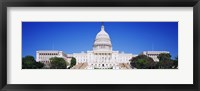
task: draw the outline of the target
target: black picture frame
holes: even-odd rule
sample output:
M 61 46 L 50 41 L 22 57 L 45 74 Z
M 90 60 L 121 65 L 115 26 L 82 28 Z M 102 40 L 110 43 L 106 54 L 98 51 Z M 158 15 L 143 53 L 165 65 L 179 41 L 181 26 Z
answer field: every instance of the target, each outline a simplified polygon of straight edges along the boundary
M 200 66 L 199 57 L 200 59 L 199 53 L 200 49 L 199 51 L 200 21 L 200 0 L 1 0 L 0 3 L 0 46 L 0 74 L 0 89 L 4 91 L 15 90 L 25 91 L 30 90 L 57 90 L 55 91 L 62 90 L 71 90 L 75 91 L 84 90 L 113 90 L 122 91 L 120 90 L 129 91 L 133 91 L 131 90 L 138 91 L 199 91 L 199 86 L 200 88 L 199 81 L 200 83 L 199 77 L 200 71 L 198 66 Z M 71 84 L 66 85 L 52 84 L 51 85 L 45 84 L 39 84 L 35 85 L 27 84 L 7 84 L 7 30 L 7 7 L 25 7 L 23 6 L 30 7 L 83 7 L 135 7 L 193 7 L 193 24 L 194 22 L 193 29 L 194 29 L 193 34 L 193 43 L 194 47 L 193 51 L 194 55 L 193 64 L 193 78 L 194 84 L 132 84 L 134 85 L 122 84 L 115 85 L 113 84 L 86 84 L 88 85 L 79 84 L 75 85 Z

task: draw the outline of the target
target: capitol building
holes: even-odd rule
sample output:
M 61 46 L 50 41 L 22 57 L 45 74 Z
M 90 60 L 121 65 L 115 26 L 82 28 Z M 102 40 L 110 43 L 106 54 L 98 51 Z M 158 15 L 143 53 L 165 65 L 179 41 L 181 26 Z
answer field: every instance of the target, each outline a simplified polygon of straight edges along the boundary
M 50 50 L 46 50 L 36 51 L 36 61 L 45 63 L 45 64 L 47 68 L 50 62 L 49 63 L 49 59 L 52 57 L 59 57 L 63 58 L 70 63 L 70 61 L 72 57 L 76 58 L 77 64 L 71 69 L 132 69 L 129 61 L 132 57 L 136 57 L 138 55 L 134 55 L 130 53 L 126 53 L 112 50 L 112 43 L 109 35 L 105 30 L 103 23 L 100 30 L 100 31 L 96 36 L 93 46 L 93 50 L 85 52 L 76 53 L 70 54 L 66 54 L 62 51 Z M 170 53 L 167 51 L 144 51 L 140 54 L 146 55 L 150 57 L 155 61 L 159 61 L 157 57 L 160 53 Z

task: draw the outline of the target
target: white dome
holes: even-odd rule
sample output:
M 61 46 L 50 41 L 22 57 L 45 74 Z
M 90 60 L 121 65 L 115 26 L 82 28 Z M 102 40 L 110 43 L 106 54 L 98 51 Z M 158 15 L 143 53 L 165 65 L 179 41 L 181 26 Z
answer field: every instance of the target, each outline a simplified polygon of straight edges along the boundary
M 110 39 L 109 35 L 107 35 L 109 34 L 105 32 L 104 27 L 102 24 L 101 31 L 96 35 L 96 39 L 102 38 L 106 38 Z
M 96 35 L 96 38 L 94 43 L 93 50 L 111 50 L 112 48 L 112 46 L 109 35 L 107 35 L 109 34 L 105 32 L 103 24 L 101 27 L 101 31 Z

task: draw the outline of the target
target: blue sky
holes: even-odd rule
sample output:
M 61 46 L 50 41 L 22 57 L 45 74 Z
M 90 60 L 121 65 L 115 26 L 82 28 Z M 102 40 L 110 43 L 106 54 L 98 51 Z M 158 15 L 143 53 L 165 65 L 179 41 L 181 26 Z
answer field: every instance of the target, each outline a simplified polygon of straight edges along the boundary
M 82 51 L 92 50 L 93 43 L 95 39 L 96 35 L 100 30 L 101 28 L 102 22 L 22 22 L 22 56 L 31 55 L 35 57 L 36 55 L 36 51 L 39 50 L 59 50 L 63 51 L 67 54 L 72 53 L 78 53 Z M 172 54 L 172 59 L 178 55 L 178 22 L 104 22 L 105 30 L 109 35 L 111 39 L 113 50 L 116 50 L 127 53 L 139 54 L 143 51 L 152 51 L 150 50 L 159 51 L 168 51 Z

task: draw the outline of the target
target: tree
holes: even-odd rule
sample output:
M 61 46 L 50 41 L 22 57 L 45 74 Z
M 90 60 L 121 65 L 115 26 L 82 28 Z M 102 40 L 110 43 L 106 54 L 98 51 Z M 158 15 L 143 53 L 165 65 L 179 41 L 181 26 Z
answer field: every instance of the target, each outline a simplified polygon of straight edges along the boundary
M 159 54 L 157 58 L 159 59 L 159 60 L 158 64 L 159 68 L 163 69 L 167 69 L 172 68 L 173 64 L 173 61 L 171 59 L 171 55 L 168 53 L 162 53 L 160 54 Z
M 54 58 L 50 58 L 50 68 L 53 69 L 66 69 L 67 65 L 67 63 L 63 58 L 53 57 Z
M 156 63 L 154 61 L 152 58 L 148 57 L 145 55 L 140 55 L 136 57 L 133 57 L 130 61 L 131 66 L 132 68 L 143 69 L 151 69 L 155 68 Z
M 22 69 L 33 69 L 34 67 L 33 66 L 35 59 L 34 61 L 34 57 L 30 56 L 24 56 L 26 57 L 22 58 Z
M 178 61 L 178 56 L 176 56 L 175 59 L 175 61 Z
M 72 57 L 70 65 L 69 69 L 70 68 L 72 68 L 75 64 L 76 66 L 76 58 Z
M 154 62 L 154 60 L 152 58 L 145 55 L 140 55 L 136 57 L 133 57 L 130 61 L 131 66 L 132 68 L 143 69 L 168 69 L 177 68 L 178 66 L 178 58 L 177 56 L 175 60 L 173 60 L 171 59 L 171 55 L 168 53 L 162 53 L 158 55 L 159 62 Z
M 160 69 L 169 69 L 173 67 L 173 61 L 171 60 L 162 60 L 164 61 L 159 61 L 158 64 Z
M 157 58 L 160 60 L 158 61 L 170 61 L 171 59 L 171 55 L 168 53 L 162 53 L 160 54 L 159 54 Z
M 178 68 L 178 56 L 174 58 L 176 59 L 174 60 L 173 61 L 173 66 L 174 68 Z
M 44 66 L 44 64 L 40 62 L 35 62 L 36 67 L 39 68 L 43 68 Z
M 22 60 L 22 69 L 34 69 L 43 68 L 44 64 L 40 62 L 36 62 L 33 56 L 28 56 L 30 55 L 23 57 Z

